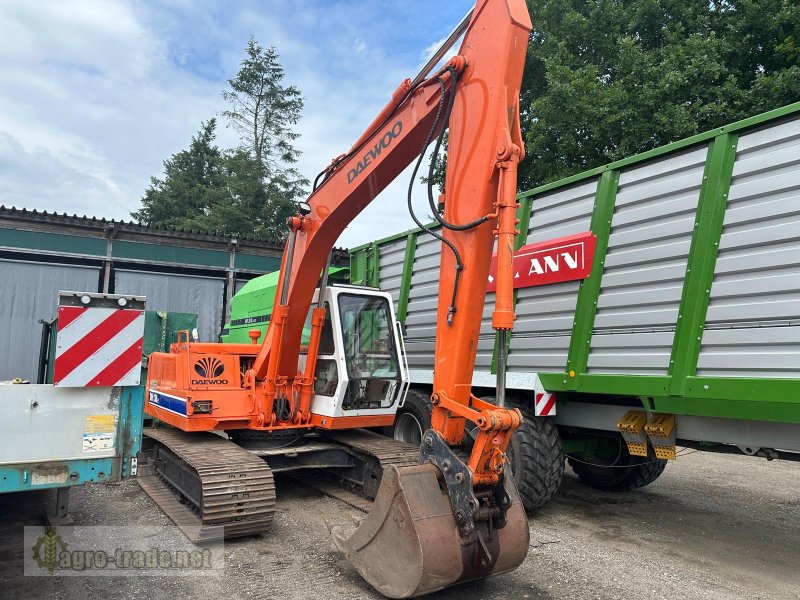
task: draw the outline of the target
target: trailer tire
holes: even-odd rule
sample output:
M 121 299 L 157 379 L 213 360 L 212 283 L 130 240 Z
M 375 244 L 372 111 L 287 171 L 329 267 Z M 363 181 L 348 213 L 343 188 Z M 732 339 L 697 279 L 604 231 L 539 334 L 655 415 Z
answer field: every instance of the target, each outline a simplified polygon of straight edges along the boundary
M 573 457 L 567 457 L 567 461 L 574 472 L 584 484 L 599 490 L 610 491 L 629 491 L 646 486 L 655 481 L 663 472 L 668 461 L 656 458 L 652 447 L 648 444 L 648 457 L 631 456 L 624 441 L 620 438 L 620 451 L 617 459 L 608 465 L 589 465 Z
M 549 502 L 558 490 L 561 484 L 565 467 L 565 461 L 559 433 L 551 418 L 543 417 L 536 417 L 530 403 L 520 401 L 515 398 L 509 398 L 507 402 L 508 407 L 521 409 L 523 422 L 512 436 L 507 450 L 508 462 L 524 506 L 528 513 L 533 513 Z
M 510 397 L 507 404 L 511 408 L 519 408 L 523 415 L 523 422 L 512 436 L 507 451 L 509 465 L 526 511 L 531 514 L 547 503 L 559 489 L 565 468 L 565 460 L 558 431 L 552 420 L 545 417 L 535 417 L 531 404 Z M 390 437 L 417 446 L 421 445 L 422 436 L 431 426 L 432 407 L 429 392 L 413 387 L 408 393 L 405 403 L 398 411 Z M 467 423 L 465 450 L 469 450 L 474 439 L 475 423 Z M 488 402 L 493 402 L 494 398 L 484 397 Z
M 430 393 L 418 388 L 409 388 L 404 405 L 397 411 L 394 424 L 388 433 L 389 437 L 417 446 L 421 446 L 423 433 L 431 428 L 432 407 L 430 399 Z

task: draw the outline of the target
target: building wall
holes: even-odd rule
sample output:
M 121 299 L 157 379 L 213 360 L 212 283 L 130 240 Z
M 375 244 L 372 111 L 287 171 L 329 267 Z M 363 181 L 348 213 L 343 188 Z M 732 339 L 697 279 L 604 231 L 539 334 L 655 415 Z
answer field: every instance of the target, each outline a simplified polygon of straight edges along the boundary
M 60 290 L 96 291 L 100 272 L 99 267 L 78 266 L 62 264 L 42 264 L 24 261 L 0 260 L 0 317 L 0 381 L 20 377 L 34 381 L 36 377 L 41 335 L 39 320 L 52 320 L 55 314 L 57 295 Z
M 217 341 L 222 325 L 225 295 L 225 279 L 193 275 L 169 274 L 146 271 L 132 271 L 117 269 L 115 273 L 115 293 L 143 295 L 147 297 L 147 306 L 149 310 L 193 313 L 198 315 L 197 327 L 200 341 Z
M 0 381 L 18 377 L 36 381 L 41 332 L 40 320 L 55 319 L 58 292 L 64 290 L 134 294 L 147 296 L 147 309 L 198 314 L 198 333 L 202 341 L 217 341 L 232 295 L 249 279 L 279 269 L 283 246 L 249 239 L 213 234 L 148 228 L 129 223 L 120 223 L 75 216 L 48 214 L 0 206 L 0 342 Z M 346 264 L 347 254 L 335 250 L 334 264 Z

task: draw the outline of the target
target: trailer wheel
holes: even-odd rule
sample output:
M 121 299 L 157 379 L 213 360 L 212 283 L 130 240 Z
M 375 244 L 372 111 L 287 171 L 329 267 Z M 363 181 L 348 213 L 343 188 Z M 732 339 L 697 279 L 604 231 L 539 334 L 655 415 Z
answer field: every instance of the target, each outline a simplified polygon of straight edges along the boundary
M 431 428 L 431 422 L 432 408 L 430 400 L 430 394 L 418 388 L 412 388 L 408 390 L 404 406 L 397 411 L 394 424 L 389 435 L 395 439 L 416 446 L 421 446 L 423 433 Z
M 536 417 L 531 403 L 514 398 L 508 398 L 507 405 L 511 408 L 518 408 L 522 412 L 523 422 L 511 437 L 507 451 L 508 461 L 526 511 L 531 513 L 536 511 L 543 506 L 555 495 L 561 484 L 565 466 L 565 458 L 562 449 L 560 436 L 552 419 L 545 417 Z
M 648 457 L 631 456 L 621 436 L 618 440 L 619 446 L 616 458 L 603 461 L 608 464 L 588 464 L 577 457 L 568 456 L 567 461 L 574 472 L 583 483 L 591 487 L 606 491 L 628 491 L 646 486 L 656 480 L 663 473 L 668 460 L 657 459 L 652 448 L 648 443 Z M 599 459 L 593 459 L 592 463 L 599 463 Z
M 518 408 L 522 412 L 523 422 L 513 434 L 507 449 L 508 463 L 527 513 L 534 513 L 543 506 L 555 495 L 561 484 L 565 466 L 565 460 L 558 431 L 552 420 L 546 417 L 536 417 L 531 404 L 516 398 L 507 398 L 508 408 Z M 470 449 L 475 437 L 476 425 L 468 423 L 467 434 L 470 439 L 466 445 Z M 483 400 L 494 403 L 495 398 L 484 396 Z

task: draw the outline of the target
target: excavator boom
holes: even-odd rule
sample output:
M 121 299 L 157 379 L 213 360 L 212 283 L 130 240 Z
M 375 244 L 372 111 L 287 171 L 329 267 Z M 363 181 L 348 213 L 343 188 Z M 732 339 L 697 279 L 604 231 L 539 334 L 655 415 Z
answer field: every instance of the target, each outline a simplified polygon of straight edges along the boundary
M 450 93 L 451 76 L 447 71 L 438 78 L 402 82 L 387 105 L 350 150 L 328 171 L 326 180 L 308 197 L 311 213 L 295 225 L 297 236 L 295 243 L 286 246 L 275 305 L 285 304 L 289 309 L 279 348 L 272 342 L 277 330 L 270 327 L 254 365 L 256 380 L 267 378 L 270 360 L 277 363 L 277 373 L 294 376 L 302 331 L 319 275 L 330 252 L 344 229 L 419 155 L 428 136 L 435 135 L 448 124 L 441 117 L 434 130 L 441 92 Z M 445 217 L 456 223 L 467 223 L 492 212 L 501 177 L 496 165 L 503 157 L 498 151 L 511 152 L 514 145 L 520 150 L 516 160 L 522 159 L 522 145 L 519 133 L 519 90 L 531 24 L 524 0 L 480 0 L 471 13 L 459 54 L 463 72 L 458 74 L 458 90 L 451 113 L 447 170 L 447 197 Z M 440 353 L 437 362 L 453 363 L 438 372 L 449 374 L 448 388 L 471 379 L 477 337 L 483 303 L 473 302 L 471 310 L 465 301 L 458 304 L 465 315 L 447 337 L 437 344 L 437 349 L 453 341 L 457 344 Z M 459 299 L 484 297 L 492 247 L 494 222 L 489 220 L 476 231 L 447 234 L 470 263 L 462 274 Z M 446 278 L 454 273 L 453 255 L 443 251 L 442 275 Z M 515 193 L 515 179 L 506 191 L 513 200 Z M 285 283 L 287 292 L 285 302 L 277 302 Z
M 439 96 L 426 97 L 424 107 L 438 100 L 438 117 L 443 106 L 450 126 L 447 162 L 443 216 L 432 210 L 442 229 L 429 232 L 442 241 L 432 405 L 432 429 L 425 433 L 420 451 L 420 466 L 391 469 L 384 474 L 373 509 L 356 531 L 334 530 L 334 540 L 363 577 L 384 595 L 401 598 L 431 593 L 457 583 L 514 570 L 527 555 L 529 536 L 526 516 L 510 473 L 504 471 L 505 452 L 510 436 L 521 421 L 520 411 L 504 409 L 504 381 L 499 381 L 496 406 L 476 399 L 470 391 L 493 245 L 497 244 L 498 278 L 492 327 L 504 334 L 513 327 L 512 274 L 513 245 L 517 222 L 515 218 L 517 165 L 524 155 L 519 123 L 519 90 L 531 25 L 524 0 L 480 0 L 473 10 L 458 55 L 449 61 L 438 78 Z M 454 448 L 461 446 L 467 421 L 475 423 L 478 432 L 467 462 Z M 436 133 L 437 122 L 420 124 Z M 378 166 L 369 176 L 378 176 Z

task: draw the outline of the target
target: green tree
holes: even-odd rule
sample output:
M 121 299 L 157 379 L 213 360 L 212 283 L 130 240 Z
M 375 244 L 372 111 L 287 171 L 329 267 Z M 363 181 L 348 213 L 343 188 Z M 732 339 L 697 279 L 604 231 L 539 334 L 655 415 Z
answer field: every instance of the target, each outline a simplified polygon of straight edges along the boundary
M 130 214 L 137 222 L 150 226 L 186 228 L 196 230 L 209 230 L 209 214 L 212 207 L 225 204 L 227 194 L 226 185 L 226 157 L 214 142 L 216 135 L 216 119 L 202 123 L 197 134 L 193 136 L 188 149 L 176 153 L 164 162 L 164 178 L 151 177 L 150 184 L 141 200 L 142 208 Z
M 520 188 L 526 189 L 674 141 L 800 99 L 800 7 L 791 0 L 550 0 L 528 2 L 535 30 L 531 36 L 522 89 L 522 117 L 527 156 L 520 168 Z
M 207 221 L 208 229 L 248 235 L 270 241 L 278 241 L 282 239 L 281 234 L 285 227 L 279 232 L 273 220 L 264 218 L 264 206 L 268 203 L 265 185 L 261 177 L 260 170 L 251 156 L 239 149 L 225 151 L 223 158 L 225 181 L 225 196 L 209 207 Z
M 296 212 L 296 201 L 304 197 L 308 183 L 293 166 L 300 154 L 291 143 L 299 137 L 291 128 L 298 123 L 303 105 L 301 94 L 295 86 L 282 86 L 284 73 L 274 46 L 266 50 L 250 38 L 246 50 L 247 55 L 235 77 L 229 81 L 231 89 L 222 93 L 231 109 L 222 113 L 241 136 L 241 145 L 236 149 L 222 150 L 214 143 L 216 136 L 216 119 L 205 122 L 192 140 L 188 149 L 178 152 L 165 161 L 163 178 L 153 177 L 142 199 L 142 207 L 131 215 L 140 223 L 156 226 L 223 231 L 230 234 L 249 235 L 268 241 L 281 242 L 286 235 L 285 219 Z
M 283 85 L 284 71 L 275 47 L 264 48 L 251 37 L 245 49 L 246 55 L 236 76 L 229 81 L 230 89 L 221 93 L 230 108 L 222 113 L 241 136 L 240 151 L 252 157 L 258 167 L 265 186 L 267 204 L 260 213 L 266 218 L 273 219 L 282 236 L 284 231 L 283 222 L 294 210 L 294 203 L 305 195 L 308 183 L 293 166 L 297 161 L 300 153 L 292 144 L 300 136 L 293 130 L 300 119 L 303 106 L 303 98 L 298 87 Z
M 285 181 L 265 181 L 259 166 L 250 154 L 240 149 L 222 151 L 214 142 L 216 135 L 216 121 L 212 119 L 202 125 L 200 131 L 193 137 L 188 149 L 178 152 L 165 161 L 163 178 L 152 177 L 151 182 L 142 199 L 142 208 L 131 214 L 136 221 L 149 226 L 172 227 L 201 231 L 219 231 L 237 235 L 248 235 L 267 241 L 280 242 L 285 235 L 285 218 L 296 210 L 294 202 L 279 195 L 287 185 Z
M 796 0 L 527 0 L 533 24 L 521 89 L 521 121 L 527 156 L 519 170 L 519 189 L 526 190 L 744 118 L 800 100 L 800 6 Z M 443 186 L 443 159 L 438 157 L 434 183 Z

